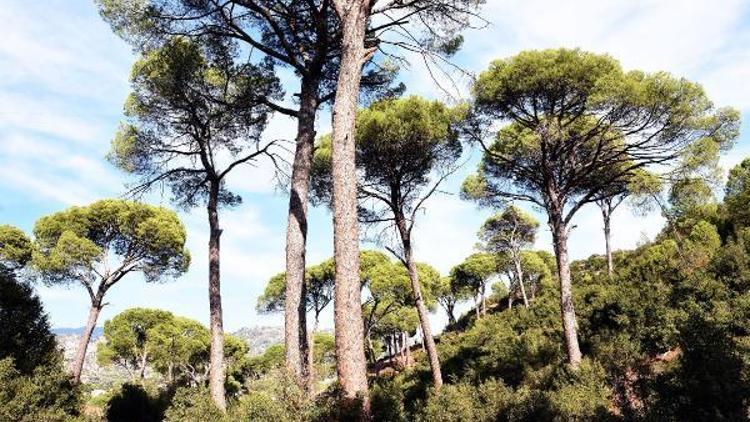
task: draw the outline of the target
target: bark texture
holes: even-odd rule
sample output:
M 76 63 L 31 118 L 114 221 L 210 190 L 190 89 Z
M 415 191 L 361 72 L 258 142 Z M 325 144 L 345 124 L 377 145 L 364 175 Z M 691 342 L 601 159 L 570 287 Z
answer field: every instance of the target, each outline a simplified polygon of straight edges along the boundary
M 71 368 L 73 377 L 76 384 L 80 383 L 81 374 L 85 359 L 86 352 L 94 329 L 96 325 L 102 306 L 100 299 L 92 302 L 92 303 L 89 313 L 88 319 L 83 333 L 81 337 L 77 348 L 76 355 Z
M 558 269 L 558 274 L 561 292 L 561 313 L 563 325 L 563 335 L 566 348 L 568 363 L 574 369 L 578 367 L 582 358 L 577 335 L 577 325 L 572 293 L 572 283 L 567 249 L 568 231 L 560 217 L 551 216 L 551 220 L 554 248 Z
M 226 404 L 224 384 L 225 378 L 224 355 L 223 320 L 220 286 L 220 238 L 222 231 L 219 226 L 218 205 L 219 184 L 217 180 L 211 184 L 207 209 L 210 230 L 209 239 L 209 286 L 210 330 L 210 354 L 209 391 L 213 401 L 222 411 L 226 411 Z
M 611 248 L 611 215 L 612 211 L 610 206 L 607 204 L 601 205 L 601 210 L 603 218 L 604 228 L 603 228 L 605 240 L 605 246 L 607 266 L 608 275 L 610 279 L 613 277 L 613 260 Z
M 338 377 L 345 397 L 352 402 L 359 397 L 363 400 L 361 416 L 362 420 L 370 420 L 370 415 L 362 317 L 359 271 L 359 233 L 354 131 L 362 68 L 366 58 L 364 43 L 365 31 L 370 9 L 369 0 L 333 0 L 342 25 L 342 51 L 333 112 L 332 155 L 335 288 L 334 310 Z
M 425 346 L 429 360 L 432 378 L 435 389 L 440 389 L 443 383 L 439 359 L 435 343 L 432 334 L 427 309 L 425 305 L 421 290 L 417 268 L 413 257 L 410 234 L 406 227 L 406 223 L 400 214 L 396 214 L 396 221 L 402 242 L 404 254 L 404 259 L 410 279 L 413 295 L 419 318 Z
M 286 280 L 285 303 L 285 359 L 287 370 L 296 377 L 298 384 L 305 387 L 310 391 L 312 384 L 312 369 L 310 340 L 307 335 L 305 289 L 306 242 L 308 226 L 308 210 L 310 183 L 310 172 L 316 133 L 314 128 L 317 105 L 317 81 L 309 78 L 303 78 L 302 82 L 295 154 L 293 165 L 289 204 L 288 223 L 286 242 Z

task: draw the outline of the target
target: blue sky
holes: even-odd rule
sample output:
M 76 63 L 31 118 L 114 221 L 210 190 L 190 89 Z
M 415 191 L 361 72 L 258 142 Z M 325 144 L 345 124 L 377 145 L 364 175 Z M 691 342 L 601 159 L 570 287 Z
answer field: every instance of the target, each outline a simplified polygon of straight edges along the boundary
M 122 194 L 127 178 L 103 159 L 122 114 L 122 103 L 128 91 L 129 68 L 135 59 L 128 46 L 111 32 L 89 0 L 46 0 L 42 2 L 3 0 L 0 10 L 0 144 L 0 224 L 13 224 L 29 232 L 37 218 L 64 208 Z M 750 3 L 740 0 L 618 0 L 614 1 L 488 0 L 482 15 L 493 24 L 480 32 L 466 33 L 465 46 L 456 59 L 468 71 L 481 72 L 493 58 L 506 57 L 526 48 L 576 47 L 614 55 L 627 69 L 664 70 L 702 83 L 716 104 L 736 106 L 743 112 L 743 134 L 735 149 L 721 159 L 726 169 L 750 155 L 750 12 Z M 230 187 L 243 195 L 244 205 L 223 212 L 222 283 L 226 327 L 231 330 L 245 326 L 282 324 L 281 315 L 258 315 L 253 308 L 269 277 L 283 269 L 287 197 L 273 184 L 268 166 L 255 169 L 244 169 L 229 180 Z M 111 291 L 100 322 L 131 306 L 158 307 L 205 322 L 208 318 L 206 262 L 207 226 L 203 208 L 180 213 L 189 231 L 189 245 L 195 262 L 188 273 L 178 280 L 159 285 L 147 285 L 137 276 L 126 278 Z M 432 199 L 416 228 L 416 256 L 444 273 L 472 252 L 478 227 L 488 214 L 454 195 L 463 179 L 472 169 L 479 153 L 468 153 L 469 165 L 446 183 L 447 194 Z M 87 314 L 88 299 L 82 288 L 37 287 L 55 327 L 82 326 Z M 635 217 L 625 208 L 616 213 L 612 235 L 616 248 L 629 248 L 657 233 L 662 223 L 659 216 Z M 597 209 L 589 208 L 579 213 L 569 246 L 574 259 L 600 252 L 602 246 L 601 223 Z M 324 209 L 313 209 L 311 215 L 309 259 L 313 264 L 330 256 L 332 249 L 330 214 Z M 416 64 L 401 73 L 410 93 L 438 98 L 442 96 L 423 67 Z M 295 122 L 277 116 L 268 127 L 267 136 L 293 138 Z M 550 236 L 544 225 L 536 246 L 550 250 Z M 320 116 L 319 133 L 328 129 L 328 116 Z M 290 78 L 285 78 L 288 93 L 297 90 Z M 436 313 L 432 324 L 441 326 L 445 318 Z M 148 201 L 170 205 L 155 195 Z M 455 95 L 465 95 L 468 89 L 461 85 Z M 323 325 L 331 326 L 330 316 L 323 319 Z

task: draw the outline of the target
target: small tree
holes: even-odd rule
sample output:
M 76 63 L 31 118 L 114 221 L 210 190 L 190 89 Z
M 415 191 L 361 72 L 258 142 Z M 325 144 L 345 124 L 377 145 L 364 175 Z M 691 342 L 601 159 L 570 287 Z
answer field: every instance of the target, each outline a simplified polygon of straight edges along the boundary
M 715 109 L 699 85 L 662 73 L 624 72 L 617 61 L 609 57 L 575 50 L 560 49 L 524 52 L 509 59 L 495 61 L 478 79 L 474 87 L 476 120 L 471 133 L 482 146 L 485 152 L 478 176 L 467 181 L 465 192 L 471 197 L 485 203 L 512 200 L 529 201 L 546 210 L 553 239 L 561 290 L 561 315 L 568 362 L 575 369 L 582 358 L 578 342 L 567 246 L 571 221 L 581 207 L 609 196 L 639 169 L 664 170 L 692 151 L 718 151 L 732 143 L 738 132 L 738 112 L 730 109 Z M 483 133 L 499 121 L 511 122 L 497 133 L 494 143 L 486 146 Z
M 475 311 L 477 319 L 486 314 L 486 288 L 492 277 L 498 275 L 498 257 L 489 253 L 474 253 L 468 257 L 460 264 L 455 267 L 451 270 L 451 277 L 460 288 L 467 289 L 472 292 L 475 299 Z
M 164 321 L 173 319 L 173 315 L 166 311 L 155 309 L 134 308 L 123 311 L 110 320 L 106 321 L 104 325 L 103 335 L 106 342 L 97 347 L 97 361 L 102 365 L 115 364 L 129 371 L 134 381 L 138 380 L 142 382 L 145 377 L 146 369 L 149 363 L 153 362 L 154 357 L 153 342 L 150 337 L 153 328 Z
M 264 157 L 276 160 L 272 150 L 275 141 L 263 142 L 261 137 L 270 109 L 261 98 L 276 98 L 281 94 L 278 82 L 269 69 L 251 64 L 236 65 L 232 63 L 234 51 L 225 49 L 222 45 L 202 50 L 199 45 L 182 38 L 175 38 L 161 48 L 149 52 L 134 65 L 131 80 L 133 90 L 126 103 L 127 123 L 122 125 L 112 144 L 110 160 L 120 168 L 141 178 L 131 192 L 137 194 L 161 186 L 169 186 L 173 201 L 185 208 L 206 203 L 209 227 L 209 260 L 208 289 L 212 341 L 210 389 L 213 400 L 221 410 L 225 408 L 224 386 L 223 325 L 220 285 L 220 235 L 219 207 L 238 205 L 242 199 L 226 188 L 226 176 L 236 168 Z
M 67 285 L 79 282 L 87 290 L 91 305 L 87 322 L 79 343 L 72 369 L 75 381 L 79 382 L 87 348 L 101 310 L 106 304 L 104 300 L 106 293 L 129 273 L 141 272 L 148 283 L 179 276 L 186 271 L 191 257 L 185 248 L 186 232 L 175 212 L 162 208 L 125 200 L 102 200 L 84 207 L 74 207 L 42 218 L 36 222 L 34 229 L 36 248 L 32 260 L 32 268 L 41 281 L 48 285 Z
M 520 289 L 525 308 L 530 306 L 524 285 L 524 276 L 522 262 L 522 249 L 533 245 L 539 224 L 534 218 L 516 206 L 509 206 L 504 211 L 489 218 L 483 225 L 479 233 L 483 248 L 490 252 L 509 255 L 513 264 L 515 283 Z
M 464 286 L 451 276 L 446 277 L 441 277 L 435 288 L 435 294 L 437 302 L 445 310 L 448 317 L 449 325 L 456 324 L 455 309 L 456 305 L 471 297 L 471 290 Z
M 392 229 L 398 239 L 395 245 L 386 246 L 406 267 L 410 275 L 415 305 L 418 313 L 432 372 L 434 382 L 438 387 L 442 382 L 438 357 L 420 287 L 419 278 L 413 253 L 413 243 L 412 234 L 417 214 L 446 178 L 455 171 L 462 149 L 459 141 L 457 127 L 464 114 L 462 108 L 451 109 L 436 101 L 428 101 L 415 96 L 401 99 L 382 100 L 361 111 L 357 118 L 357 128 L 356 157 L 359 168 L 358 179 L 360 217 L 364 223 L 381 225 L 386 224 L 386 230 Z M 318 180 L 313 183 L 316 198 L 330 202 L 332 190 L 330 189 L 332 154 L 330 138 L 323 138 L 316 155 L 313 177 Z

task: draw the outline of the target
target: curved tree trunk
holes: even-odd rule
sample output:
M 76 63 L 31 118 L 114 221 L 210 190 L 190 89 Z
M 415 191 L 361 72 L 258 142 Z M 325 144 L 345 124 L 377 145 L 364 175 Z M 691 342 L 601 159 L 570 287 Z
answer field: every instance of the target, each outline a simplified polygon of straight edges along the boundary
M 569 365 L 575 369 L 579 366 L 582 356 L 579 345 L 577 334 L 577 325 L 572 293 L 572 283 L 567 250 L 568 231 L 560 216 L 550 216 L 550 223 L 552 230 L 554 248 L 558 269 L 558 273 L 561 292 L 561 312 L 563 327 L 563 335 L 566 348 L 567 358 Z
M 285 302 L 285 361 L 287 370 L 296 377 L 299 386 L 305 386 L 310 393 L 312 364 L 309 360 L 311 353 L 310 341 L 307 335 L 305 292 L 306 241 L 308 226 L 307 222 L 310 181 L 310 172 L 314 149 L 315 131 L 315 114 L 317 107 L 317 96 L 318 82 L 314 79 L 304 77 L 302 81 L 295 155 L 293 164 L 286 239 L 286 279 Z
M 71 368 L 73 378 L 75 383 L 80 383 L 81 374 L 85 360 L 86 352 L 99 316 L 102 307 L 101 300 L 95 300 L 92 303 L 86 325 L 78 344 L 76 355 Z
M 359 272 L 360 268 L 359 255 L 358 194 L 356 176 L 354 131 L 363 63 L 367 60 L 364 44 L 365 32 L 370 10 L 370 2 L 366 0 L 333 0 L 342 25 L 340 67 L 333 110 L 332 151 L 333 210 L 335 275 L 335 290 L 334 311 L 338 378 L 346 399 L 353 403 L 358 396 L 363 399 L 361 415 L 362 420 L 370 420 L 369 391 L 367 381 Z
M 216 406 L 224 412 L 226 409 L 226 404 L 224 384 L 225 380 L 224 355 L 223 320 L 220 286 L 220 238 L 222 231 L 219 226 L 218 205 L 219 181 L 211 182 L 208 205 L 208 217 L 210 230 L 209 241 L 209 285 L 210 329 L 210 356 L 209 391 L 212 399 Z

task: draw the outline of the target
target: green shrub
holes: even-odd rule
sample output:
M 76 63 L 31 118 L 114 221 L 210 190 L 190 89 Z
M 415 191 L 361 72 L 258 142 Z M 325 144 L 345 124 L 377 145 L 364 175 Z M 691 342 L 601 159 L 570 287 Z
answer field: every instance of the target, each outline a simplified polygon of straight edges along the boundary
M 124 383 L 111 397 L 108 401 L 106 407 L 106 417 L 109 422 L 125 422 L 137 420 L 143 422 L 160 421 L 163 419 L 165 410 L 169 404 L 170 398 L 169 392 L 161 390 L 153 386 L 146 386 L 129 383 Z
M 418 416 L 418 420 L 428 422 L 459 422 L 464 421 L 491 422 L 499 419 L 507 410 L 512 398 L 512 391 L 500 381 L 490 380 L 477 387 L 465 383 L 444 385 L 440 390 L 431 392 L 422 410 Z
M 51 421 L 66 421 L 78 416 L 81 403 L 81 396 L 79 388 L 74 383 L 63 367 L 61 357 L 45 364 L 37 366 L 30 375 L 24 375 L 15 366 L 12 358 L 0 359 L 0 420 L 5 421 L 24 422 Z
M 210 397 L 208 390 L 204 387 L 182 387 L 176 391 L 169 407 L 165 412 L 164 416 L 164 420 L 168 422 L 197 422 L 214 421 L 219 422 L 225 420 L 225 415 L 214 404 Z

